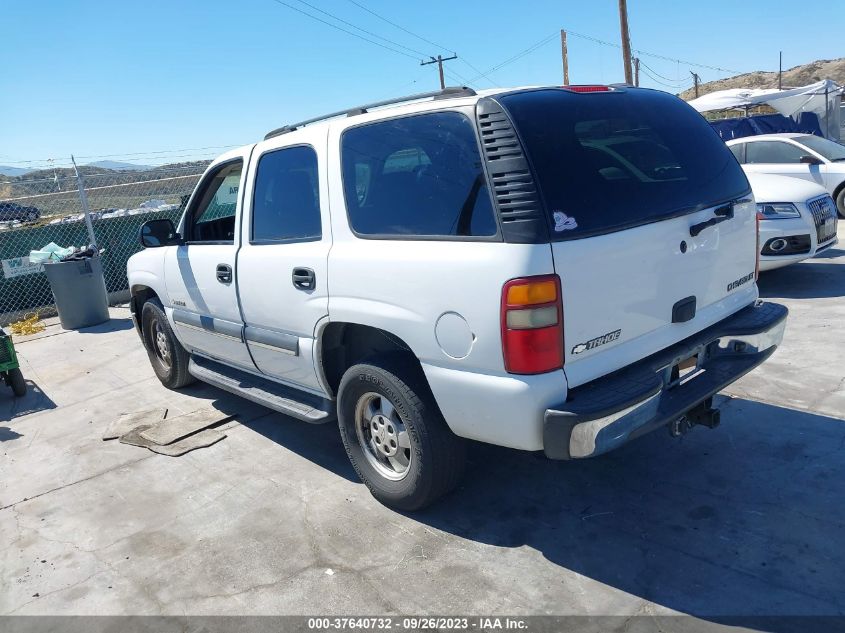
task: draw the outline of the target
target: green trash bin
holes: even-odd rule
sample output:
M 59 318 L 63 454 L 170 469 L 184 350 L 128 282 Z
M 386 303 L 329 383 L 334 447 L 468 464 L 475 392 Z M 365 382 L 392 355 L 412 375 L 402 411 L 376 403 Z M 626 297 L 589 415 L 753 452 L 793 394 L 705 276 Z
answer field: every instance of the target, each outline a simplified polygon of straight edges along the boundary
M 77 329 L 99 324 L 109 320 L 108 302 L 101 261 L 98 255 L 81 260 L 62 262 L 45 262 L 43 268 L 49 282 L 63 329 Z

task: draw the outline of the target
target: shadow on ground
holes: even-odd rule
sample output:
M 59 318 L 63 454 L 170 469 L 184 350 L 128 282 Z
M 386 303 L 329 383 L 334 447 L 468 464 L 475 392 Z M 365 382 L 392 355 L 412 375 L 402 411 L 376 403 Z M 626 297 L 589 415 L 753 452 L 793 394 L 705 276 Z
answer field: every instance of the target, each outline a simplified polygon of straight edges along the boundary
M 8 427 L 0 426 L 0 442 L 11 441 L 24 436 Z
M 107 321 L 100 324 L 76 330 L 82 334 L 98 334 L 129 330 L 135 327 L 131 318 L 112 318 Z
M 463 538 L 505 548 L 532 547 L 557 565 L 673 610 L 710 618 L 719 616 L 840 615 L 845 611 L 841 582 L 845 559 L 842 535 L 845 521 L 845 459 L 845 421 L 744 400 L 734 400 L 725 406 L 722 426 L 715 431 L 699 428 L 678 441 L 659 431 L 603 457 L 587 461 L 553 462 L 535 455 L 474 443 L 464 486 L 440 503 L 412 518 Z M 785 624 L 773 630 L 793 630 Z
M 606 456 L 586 461 L 555 462 L 538 455 L 472 442 L 467 474 L 460 488 L 431 508 L 409 515 L 414 520 L 464 539 L 500 548 L 532 547 L 555 565 L 667 608 L 725 624 L 778 632 L 810 630 L 820 622 L 794 616 L 845 616 L 845 597 L 840 589 L 845 557 L 842 535 L 845 524 L 845 421 L 742 399 L 722 399 L 723 425 L 715 431 L 700 428 L 677 440 L 660 430 Z M 348 480 L 357 481 L 343 449 L 335 424 L 308 425 L 275 414 L 244 421 L 243 425 Z M 845 630 L 845 619 L 825 621 L 825 630 Z
M 198 398 L 213 399 L 210 405 L 224 413 L 235 417 L 238 423 L 331 472 L 349 481 L 360 482 L 348 459 L 335 421 L 322 424 L 310 424 L 281 414 L 209 385 L 197 382 L 181 391 Z
M 336 421 L 318 425 L 310 424 L 276 413 L 270 412 L 271 414 L 261 418 L 240 422 L 245 426 L 276 443 L 329 471 L 347 480 L 355 482 L 360 481 L 349 461 L 342 443 Z
M 774 270 L 761 273 L 758 283 L 761 298 L 792 298 L 796 299 L 817 298 L 829 298 L 845 296 L 845 266 L 835 265 L 828 260 L 845 255 L 845 251 L 834 249 L 812 259 L 797 264 Z
M 18 398 L 13 396 L 11 389 L 6 387 L 0 380 L 0 421 L 9 421 L 15 418 L 38 412 L 56 408 L 56 404 L 44 393 L 36 383 L 31 380 L 27 379 L 27 393 L 22 397 Z

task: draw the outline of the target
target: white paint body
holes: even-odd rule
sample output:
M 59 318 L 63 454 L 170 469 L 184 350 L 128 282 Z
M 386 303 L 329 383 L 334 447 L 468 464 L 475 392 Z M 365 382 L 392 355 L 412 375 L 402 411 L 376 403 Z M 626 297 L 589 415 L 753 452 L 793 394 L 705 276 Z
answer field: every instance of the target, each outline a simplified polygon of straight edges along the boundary
M 803 154 L 814 157 L 822 163 L 815 165 L 800 163 L 743 163 L 742 165 L 747 174 L 766 174 L 784 176 L 814 183 L 820 186 L 825 190 L 836 200 L 845 185 L 845 162 L 832 162 L 800 141 L 804 134 L 790 133 L 780 133 L 753 136 L 730 140 L 725 143 L 730 147 L 751 143 L 770 142 L 784 143 L 800 149 Z
M 157 292 L 183 346 L 274 380 L 331 398 L 320 378 L 319 340 L 328 322 L 363 324 L 383 330 L 402 340 L 417 357 L 448 425 L 459 436 L 520 449 L 542 450 L 544 411 L 567 400 L 568 389 L 612 372 L 668 346 L 736 312 L 756 300 L 757 288 L 753 281 L 727 291 L 728 284 L 754 271 L 756 234 L 753 199 L 737 204 L 735 219 L 708 228 L 695 238 L 689 236 L 689 226 L 713 216 L 712 209 L 601 236 L 551 244 L 519 244 L 496 241 L 365 239 L 353 234 L 347 219 L 341 175 L 340 138 L 346 128 L 390 117 L 432 111 L 460 111 L 472 118 L 476 101 L 490 92 L 471 97 L 410 103 L 316 124 L 226 154 L 212 163 L 209 170 L 235 156 L 244 156 L 245 168 L 237 209 L 235 242 L 194 256 L 191 246 L 171 246 L 146 250 L 129 259 L 129 287 L 146 286 Z M 266 151 L 305 143 L 314 147 L 318 154 L 322 236 L 319 242 L 254 246 L 244 236 L 249 223 L 256 159 Z M 566 361 L 563 369 L 537 375 L 513 375 L 504 370 L 500 316 L 503 284 L 516 277 L 559 274 L 562 284 Z M 238 341 L 191 330 L 172 321 L 174 301 L 184 310 L 268 330 L 297 337 L 299 355 L 285 358 Z M 669 323 L 673 303 L 691 295 L 699 296 L 699 309 L 693 320 L 680 324 Z M 304 265 L 316 271 L 317 288 L 309 295 L 291 286 L 291 268 Z M 572 346 L 621 328 L 618 340 L 575 356 Z M 231 262 L 236 279 L 226 288 L 214 279 L 215 264 Z
M 825 189 L 816 184 L 799 179 L 768 175 L 749 171 L 747 174 L 757 203 L 792 203 L 800 214 L 801 218 L 761 219 L 759 226 L 760 236 L 759 243 L 761 247 L 772 239 L 803 235 L 810 235 L 810 251 L 804 254 L 778 256 L 760 255 L 760 272 L 776 269 L 814 257 L 818 252 L 826 250 L 838 242 L 836 237 L 819 245 L 816 227 L 812 213 L 808 206 L 809 202 L 829 195 Z

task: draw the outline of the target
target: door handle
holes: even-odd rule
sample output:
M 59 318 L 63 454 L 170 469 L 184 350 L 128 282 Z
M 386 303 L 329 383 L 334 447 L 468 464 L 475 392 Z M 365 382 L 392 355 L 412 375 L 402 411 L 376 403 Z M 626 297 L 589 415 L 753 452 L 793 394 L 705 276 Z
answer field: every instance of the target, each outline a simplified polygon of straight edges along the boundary
M 714 216 L 708 220 L 690 226 L 689 231 L 691 237 L 695 237 L 708 227 L 714 226 L 720 223 L 734 218 L 733 202 L 714 210 Z
M 295 288 L 306 290 L 313 290 L 316 286 L 316 277 L 314 272 L 311 268 L 297 267 L 292 270 L 292 281 Z
M 221 283 L 228 284 L 232 282 L 232 266 L 225 264 L 218 264 L 216 268 L 216 276 L 217 280 Z

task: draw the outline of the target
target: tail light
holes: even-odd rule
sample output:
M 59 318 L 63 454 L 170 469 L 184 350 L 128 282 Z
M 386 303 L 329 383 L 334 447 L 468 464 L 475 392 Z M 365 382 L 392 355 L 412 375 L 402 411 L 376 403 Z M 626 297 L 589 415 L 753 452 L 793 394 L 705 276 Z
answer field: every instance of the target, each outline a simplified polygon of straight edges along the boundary
M 563 87 L 573 92 L 581 93 L 600 92 L 609 92 L 613 89 L 606 85 L 568 85 Z
M 564 359 L 563 321 L 560 278 L 556 275 L 546 275 L 510 280 L 503 286 L 501 308 L 501 329 L 505 368 L 509 373 L 522 374 L 536 374 L 548 372 L 562 367 Z

